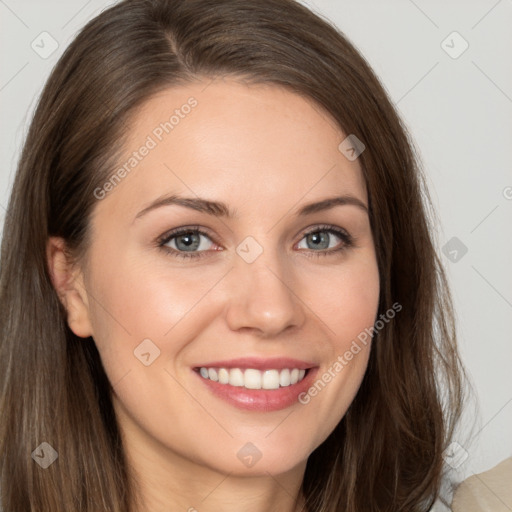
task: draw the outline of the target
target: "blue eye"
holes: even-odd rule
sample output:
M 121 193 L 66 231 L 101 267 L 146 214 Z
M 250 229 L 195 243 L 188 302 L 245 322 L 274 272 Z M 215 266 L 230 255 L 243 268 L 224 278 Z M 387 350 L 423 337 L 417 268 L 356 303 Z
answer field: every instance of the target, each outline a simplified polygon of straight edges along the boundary
M 201 242 L 201 236 L 210 239 L 209 235 L 198 227 L 193 226 L 191 227 L 178 228 L 163 236 L 165 237 L 159 240 L 159 246 L 163 248 L 166 252 L 170 253 L 175 256 L 183 258 L 193 258 L 202 257 L 205 250 L 204 243 Z M 175 248 L 167 246 L 170 243 L 174 243 Z M 198 252 L 194 252 L 198 249 L 202 250 Z
M 188 227 L 181 227 L 171 231 L 162 236 L 158 241 L 158 246 L 171 255 L 181 258 L 196 258 L 205 257 L 210 251 L 208 248 L 209 243 L 201 240 L 204 237 L 209 240 L 211 244 L 215 245 L 208 233 L 203 230 L 198 226 L 190 226 Z M 301 241 L 305 239 L 307 244 L 311 244 L 314 249 L 308 248 L 308 256 L 325 256 L 340 252 L 354 246 L 354 238 L 347 232 L 343 229 L 328 225 L 322 225 L 304 234 Z M 331 247 L 331 242 L 334 236 L 342 241 L 341 246 L 334 248 Z M 322 250 L 315 250 L 318 248 Z M 171 243 L 174 247 L 170 246 Z
M 345 250 L 354 245 L 354 240 L 347 232 L 333 226 L 317 226 L 315 230 L 307 232 L 304 236 L 306 243 L 311 242 L 314 247 L 322 249 L 321 251 L 312 250 L 314 251 L 310 255 L 319 256 L 325 256 Z M 332 248 L 330 245 L 333 235 L 343 241 L 341 247 Z

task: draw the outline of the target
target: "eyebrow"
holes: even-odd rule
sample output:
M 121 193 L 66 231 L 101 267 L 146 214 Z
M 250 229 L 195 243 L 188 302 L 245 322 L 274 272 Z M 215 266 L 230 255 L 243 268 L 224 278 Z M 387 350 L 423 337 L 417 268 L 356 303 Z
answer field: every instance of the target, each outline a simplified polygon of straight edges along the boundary
M 151 211 L 164 206 L 175 205 L 186 207 L 207 214 L 218 217 L 233 218 L 237 217 L 236 213 L 229 208 L 225 203 L 198 198 L 186 197 L 175 195 L 169 195 L 158 198 L 140 211 L 135 217 L 134 222 Z M 356 206 L 368 213 L 368 208 L 361 200 L 354 196 L 349 194 L 327 198 L 321 201 L 310 203 L 303 206 L 296 212 L 296 216 L 304 216 L 330 209 L 337 206 L 348 205 Z

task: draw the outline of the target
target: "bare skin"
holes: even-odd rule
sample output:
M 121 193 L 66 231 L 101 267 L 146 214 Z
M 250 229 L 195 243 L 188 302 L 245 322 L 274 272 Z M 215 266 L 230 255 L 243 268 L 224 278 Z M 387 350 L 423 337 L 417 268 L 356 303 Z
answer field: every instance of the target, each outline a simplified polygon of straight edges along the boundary
M 337 148 L 345 136 L 328 115 L 308 100 L 276 86 L 250 85 L 219 79 L 172 88 L 150 99 L 134 119 L 126 149 L 127 158 L 151 137 L 157 143 L 129 174 L 95 205 L 92 220 L 92 241 L 85 268 L 72 268 L 64 259 L 62 239 L 51 238 L 48 244 L 48 257 L 56 288 L 68 312 L 69 327 L 82 338 L 93 337 L 114 390 L 113 402 L 131 466 L 145 502 L 140 511 L 298 512 L 304 505 L 300 490 L 308 456 L 326 439 L 344 415 L 357 392 L 368 364 L 369 343 L 307 404 L 297 402 L 285 409 L 269 412 L 242 410 L 211 393 L 192 368 L 204 362 L 248 356 L 263 357 L 289 357 L 314 362 L 322 376 L 363 330 L 374 325 L 378 308 L 379 274 L 367 210 L 349 203 L 300 217 L 296 213 L 303 205 L 350 193 L 368 207 L 367 191 L 358 159 L 350 161 Z M 215 216 L 178 205 L 166 205 L 136 216 L 153 201 L 167 193 L 224 202 L 238 215 L 232 218 Z M 199 257 L 179 257 L 186 251 L 183 234 L 159 248 L 157 240 L 173 228 L 198 226 L 208 234 L 195 233 Z M 154 130 L 192 96 L 198 102 L 160 142 Z M 147 367 L 133 353 L 146 338 L 161 352 Z M 236 249 L 249 236 L 263 251 L 249 264 Z M 237 454 L 250 441 L 262 456 L 251 468 L 242 463 Z M 346 230 L 355 240 L 351 247 L 322 224 Z M 317 238 L 306 235 L 317 231 Z

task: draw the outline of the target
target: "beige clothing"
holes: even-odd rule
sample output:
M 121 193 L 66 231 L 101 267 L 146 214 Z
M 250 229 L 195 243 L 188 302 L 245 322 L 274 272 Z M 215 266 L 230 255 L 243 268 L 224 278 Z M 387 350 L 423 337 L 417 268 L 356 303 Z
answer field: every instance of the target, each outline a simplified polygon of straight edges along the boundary
M 453 512 L 512 512 L 512 458 L 508 458 L 490 470 L 472 476 L 463 481 L 457 488 L 455 492 L 452 507 Z

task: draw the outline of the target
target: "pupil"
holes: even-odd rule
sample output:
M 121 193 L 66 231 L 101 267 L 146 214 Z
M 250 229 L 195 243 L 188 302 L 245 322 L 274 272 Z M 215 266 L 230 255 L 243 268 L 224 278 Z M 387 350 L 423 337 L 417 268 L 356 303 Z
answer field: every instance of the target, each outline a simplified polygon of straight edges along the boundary
M 324 242 L 324 248 L 328 247 L 328 237 L 326 233 L 321 232 L 317 232 L 310 235 L 312 241 L 316 244 Z
M 199 241 L 194 233 L 188 233 L 181 235 L 177 240 L 177 246 L 179 247 L 181 241 L 185 240 L 184 244 L 183 244 L 185 248 L 197 248 L 199 244 Z

